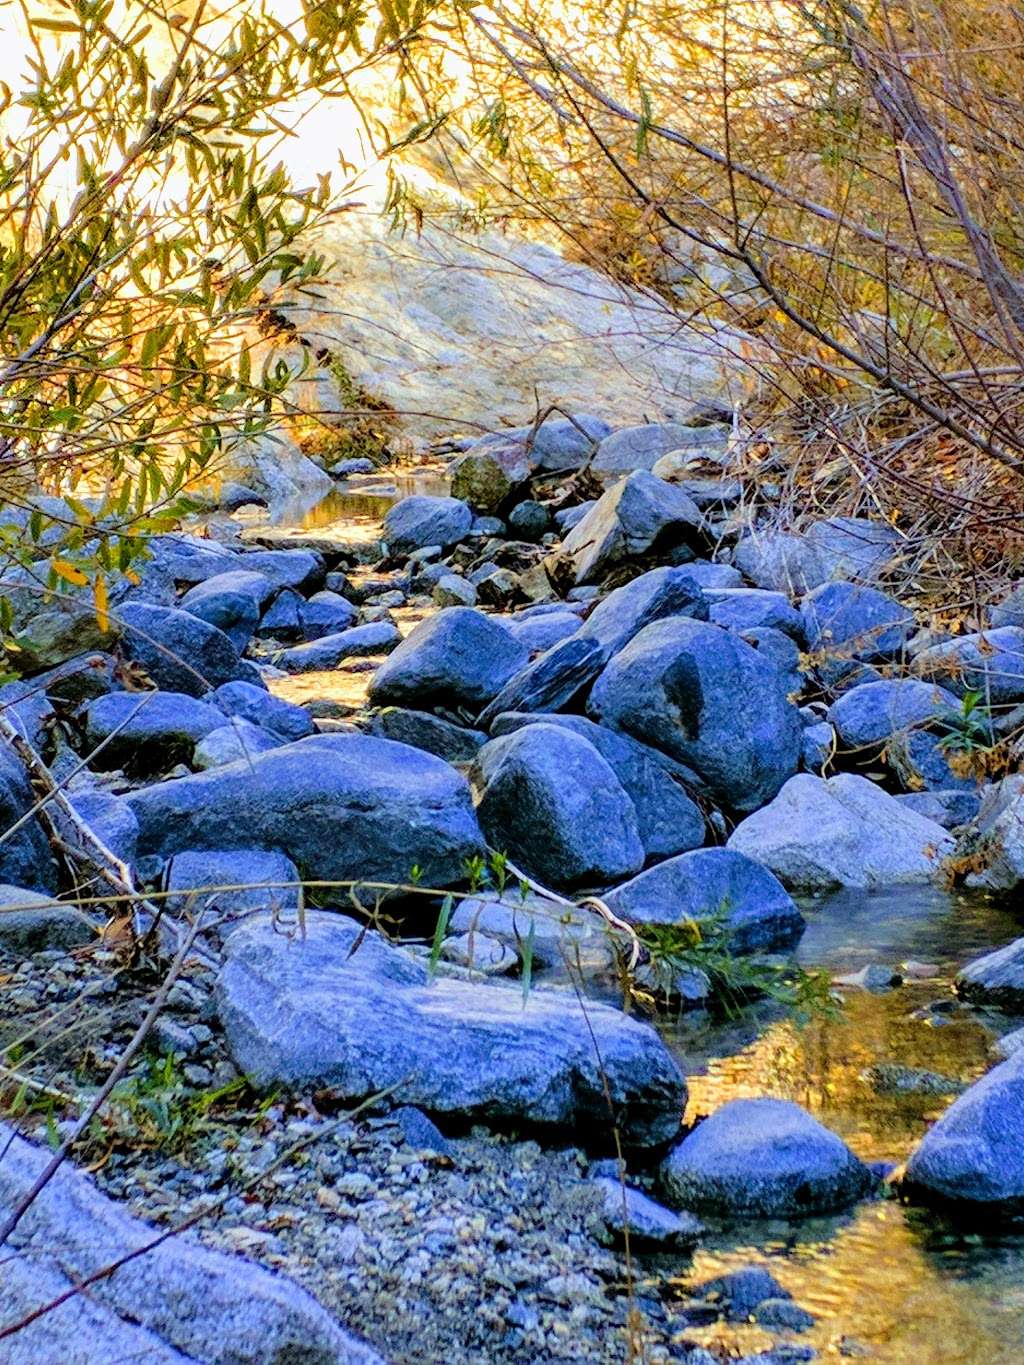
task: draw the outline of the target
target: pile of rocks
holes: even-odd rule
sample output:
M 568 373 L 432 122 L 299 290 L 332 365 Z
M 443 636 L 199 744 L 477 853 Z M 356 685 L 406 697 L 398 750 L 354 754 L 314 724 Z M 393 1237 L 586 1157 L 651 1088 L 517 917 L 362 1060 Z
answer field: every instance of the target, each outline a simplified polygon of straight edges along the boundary
M 558 983 L 557 967 L 600 981 L 632 928 L 688 922 L 721 927 L 735 956 L 789 950 L 805 923 L 791 893 L 938 881 L 966 848 L 974 881 L 1003 889 L 1024 878 L 1024 778 L 986 785 L 957 755 L 1000 736 L 1024 694 L 1024 632 L 1010 599 L 980 634 L 938 640 L 885 586 L 900 547 L 893 529 L 848 516 L 814 522 L 801 534 L 757 524 L 729 458 L 730 427 L 702 416 L 698 424 L 662 423 L 615 430 L 589 415 L 484 436 L 457 455 L 448 496 L 412 495 L 391 506 L 375 543 L 332 536 L 156 537 L 137 581 L 124 584 L 102 629 L 85 595 L 40 608 L 29 573 L 0 578 L 28 675 L 0 690 L 3 714 L 65 784 L 74 811 L 175 916 L 200 914 L 218 971 L 215 1018 L 234 1064 L 261 1086 L 355 1101 L 378 1092 L 451 1121 L 522 1125 L 599 1150 L 616 1130 L 641 1167 L 667 1149 L 656 1191 L 678 1210 L 653 1212 L 635 1190 L 636 1236 L 658 1225 L 693 1240 L 692 1214 L 783 1216 L 843 1208 L 872 1190 L 878 1177 L 802 1110 L 765 1100 L 731 1104 L 679 1141 L 686 1081 L 654 1028 Z M 0 952 L 64 950 L 91 937 L 91 925 L 58 899 L 65 887 L 20 753 L 0 747 L 0 880 L 8 912 L 0 920 Z M 1011 1206 L 1024 1195 L 1021 1172 L 994 1183 L 980 1175 L 1002 1140 L 999 1124 L 974 1120 L 1017 1092 L 1013 1058 L 956 1104 L 911 1165 L 907 1188 Z M 274 695 L 293 675 L 366 669 L 366 699 L 341 723 Z M 1018 944 L 994 968 L 965 971 L 962 988 L 1020 1009 Z M 388 911 L 434 950 L 403 948 L 349 916 L 355 907 Z M 690 971 L 677 980 L 678 1001 L 705 1000 L 714 983 Z M 313 885 L 324 911 L 302 912 L 298 884 Z M 955 1137 L 964 1122 L 977 1134 L 969 1151 Z

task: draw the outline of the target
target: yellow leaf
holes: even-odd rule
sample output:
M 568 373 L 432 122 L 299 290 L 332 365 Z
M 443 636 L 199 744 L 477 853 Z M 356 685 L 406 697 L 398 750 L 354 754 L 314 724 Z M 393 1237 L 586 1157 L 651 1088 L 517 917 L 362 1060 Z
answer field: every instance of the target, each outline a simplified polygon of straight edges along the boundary
M 51 562 L 51 568 L 58 577 L 72 584 L 80 586 L 86 584 L 88 580 L 87 576 L 81 569 L 65 560 L 55 558 Z
M 110 620 L 108 612 L 109 603 L 107 585 L 104 577 L 98 573 L 93 586 L 93 596 L 95 613 L 98 626 L 101 631 L 105 632 L 110 629 Z

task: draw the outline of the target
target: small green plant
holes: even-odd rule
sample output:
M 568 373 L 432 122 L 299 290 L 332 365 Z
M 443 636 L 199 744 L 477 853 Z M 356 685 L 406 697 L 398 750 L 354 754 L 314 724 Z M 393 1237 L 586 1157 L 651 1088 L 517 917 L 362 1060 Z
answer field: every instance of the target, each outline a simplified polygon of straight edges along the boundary
M 982 704 L 983 692 L 971 689 L 964 694 L 959 711 L 948 710 L 941 715 L 940 722 L 946 731 L 938 741 L 941 749 L 972 753 L 991 748 L 993 741 L 992 712 L 990 707 Z
M 508 872 L 507 868 L 508 860 L 506 852 L 493 851 L 490 855 L 490 869 L 495 886 L 500 896 L 504 894 L 507 884 Z
M 463 869 L 469 884 L 469 891 L 474 894 L 489 882 L 489 871 L 487 862 L 482 855 L 475 855 L 463 861 Z
M 179 1150 L 213 1126 L 212 1112 L 225 1101 L 235 1097 L 246 1088 L 246 1080 L 240 1076 L 225 1085 L 205 1091 L 196 1091 L 186 1081 L 176 1056 L 169 1053 L 150 1057 L 141 1071 L 129 1077 L 114 1089 L 108 1109 L 94 1120 L 89 1136 L 96 1146 L 152 1147 Z
M 428 962 L 428 979 L 432 980 L 435 976 L 454 903 L 452 895 L 448 895 L 444 898 L 439 914 L 432 941 Z
M 837 1007 L 831 995 L 828 973 L 805 970 L 793 963 L 736 954 L 731 945 L 732 937 L 725 910 L 720 907 L 713 915 L 699 921 L 687 919 L 667 924 L 636 925 L 636 933 L 646 953 L 646 982 L 640 984 L 634 974 L 626 973 L 626 997 L 651 1004 L 670 1000 L 678 995 L 677 982 L 684 974 L 701 973 L 709 980 L 711 1004 L 731 1016 L 753 998 L 764 997 L 806 1016 L 834 1011 Z

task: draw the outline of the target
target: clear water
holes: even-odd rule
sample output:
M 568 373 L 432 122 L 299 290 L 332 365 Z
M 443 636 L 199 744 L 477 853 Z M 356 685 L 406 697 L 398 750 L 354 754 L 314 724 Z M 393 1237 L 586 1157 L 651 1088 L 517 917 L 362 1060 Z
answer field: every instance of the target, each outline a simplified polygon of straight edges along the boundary
M 840 975 L 874 962 L 894 966 L 908 959 L 935 964 L 937 976 L 879 995 L 850 990 L 841 1017 L 815 1019 L 802 1027 L 765 1007 L 722 1026 L 684 1019 L 672 1028 L 671 1041 L 691 1078 L 689 1116 L 711 1112 L 730 1098 L 766 1094 L 798 1101 L 846 1139 L 861 1158 L 900 1163 L 953 1098 L 949 1094 L 880 1092 L 865 1071 L 878 1063 L 896 1063 L 968 1082 L 992 1066 L 992 1039 L 1015 1021 L 964 1011 L 952 1016 L 913 1016 L 932 1001 L 948 999 L 951 975 L 963 961 L 1022 933 L 1024 913 L 982 897 L 955 896 L 931 889 L 906 889 L 879 895 L 843 892 L 806 909 L 809 925 L 797 955 L 806 966 L 821 965 Z M 751 1261 L 763 1262 L 819 1321 L 801 1340 L 816 1347 L 823 1361 L 863 1357 L 887 1365 L 1024 1365 L 1024 1235 L 962 1231 L 931 1214 L 887 1200 L 867 1203 L 840 1218 L 716 1227 L 679 1280 L 679 1287 Z M 749 1350 L 770 1344 L 762 1328 L 729 1332 L 728 1341 Z M 686 1335 L 712 1343 L 723 1329 L 707 1328 Z

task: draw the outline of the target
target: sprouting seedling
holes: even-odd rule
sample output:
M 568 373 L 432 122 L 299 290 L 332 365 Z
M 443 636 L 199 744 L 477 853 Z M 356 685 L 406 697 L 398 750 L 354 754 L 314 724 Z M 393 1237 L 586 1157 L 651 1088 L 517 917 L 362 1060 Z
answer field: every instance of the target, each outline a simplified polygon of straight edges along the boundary
M 442 903 L 434 933 L 428 963 L 428 980 L 433 980 L 435 976 L 453 907 L 453 896 L 447 895 Z
M 495 851 L 490 854 L 490 867 L 499 895 L 503 895 L 507 884 L 508 875 L 507 870 L 507 853 Z
M 475 855 L 464 860 L 463 868 L 469 883 L 470 891 L 476 893 L 487 880 L 487 865 L 482 855 Z
M 419 886 L 422 880 L 423 874 L 423 869 L 418 863 L 411 866 L 409 877 L 411 885 L 415 886 Z
M 531 888 L 529 882 L 522 878 L 518 881 L 518 890 L 521 901 L 525 904 L 529 899 L 531 892 Z

